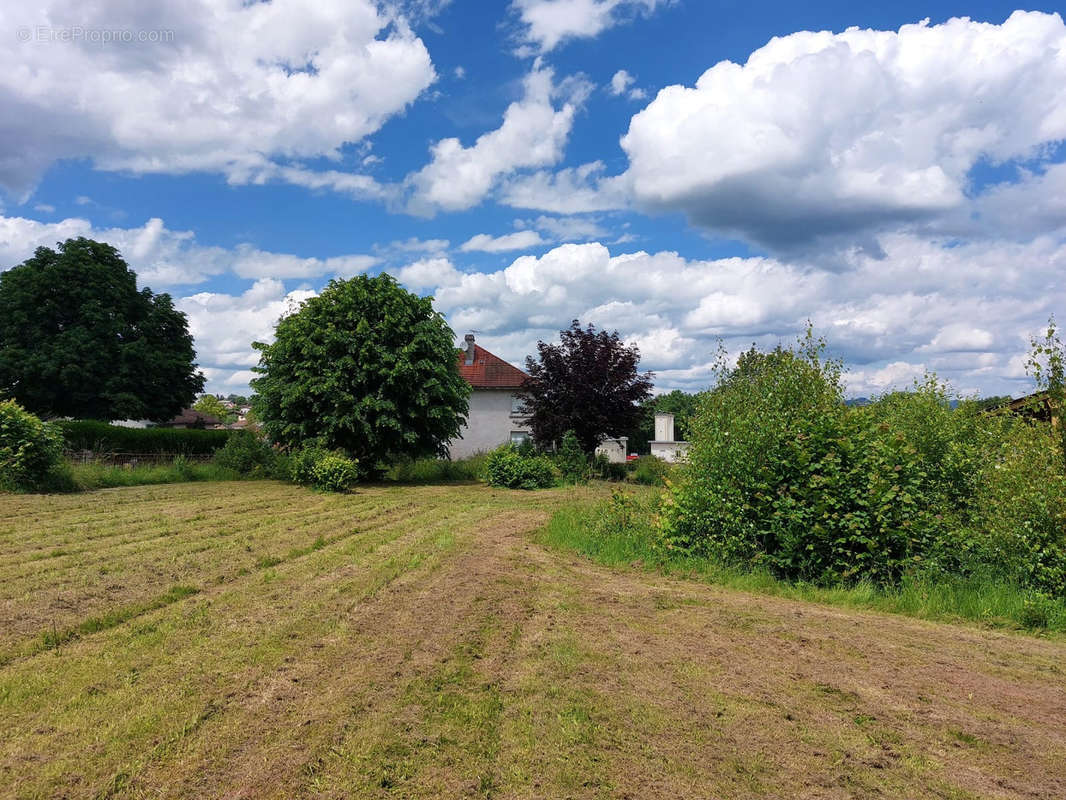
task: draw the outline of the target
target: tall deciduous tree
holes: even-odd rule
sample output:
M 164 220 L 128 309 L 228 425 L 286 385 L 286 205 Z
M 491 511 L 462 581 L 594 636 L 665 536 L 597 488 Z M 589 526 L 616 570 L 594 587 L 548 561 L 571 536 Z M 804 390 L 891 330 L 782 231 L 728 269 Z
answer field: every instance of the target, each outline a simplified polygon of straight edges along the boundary
M 534 438 L 542 447 L 560 441 L 567 430 L 573 430 L 582 448 L 590 453 L 606 438 L 623 435 L 640 423 L 641 403 L 650 397 L 653 377 L 651 372 L 638 373 L 640 353 L 636 345 L 626 345 L 617 332 L 598 331 L 591 323 L 584 329 L 578 320 L 574 320 L 570 328 L 560 331 L 560 344 L 537 342 L 538 358 L 527 357 L 527 370 L 530 377 L 524 388 L 525 408 Z
M 292 446 L 314 443 L 333 449 L 338 448 L 359 459 L 361 468 L 372 469 L 375 463 L 396 456 L 445 455 L 448 441 L 456 437 L 468 411 L 469 384 L 460 376 L 453 332 L 432 306 L 431 297 L 420 297 L 401 288 L 391 276 L 384 274 L 376 277 L 358 276 L 347 281 L 333 280 L 321 294 L 304 302 L 299 309 L 278 322 L 274 344 L 254 343 L 261 354 L 257 378 L 251 382 L 258 394 L 254 407 L 265 432 L 275 441 Z
M 196 370 L 194 349 L 185 314 L 175 309 L 169 294 L 154 294 L 147 288 L 138 290 L 136 276 L 113 246 L 81 237 L 60 243 L 55 250 L 39 247 L 32 258 L 0 275 L 0 396 L 11 396 L 39 415 L 113 420 L 126 418 L 169 419 L 190 403 L 203 386 L 204 376 Z

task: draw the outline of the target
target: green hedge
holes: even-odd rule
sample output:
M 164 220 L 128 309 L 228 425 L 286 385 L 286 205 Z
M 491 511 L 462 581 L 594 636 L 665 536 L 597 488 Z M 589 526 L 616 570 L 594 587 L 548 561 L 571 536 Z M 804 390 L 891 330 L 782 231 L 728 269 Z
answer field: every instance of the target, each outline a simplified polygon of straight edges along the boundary
M 542 455 L 524 455 L 511 444 L 505 444 L 490 453 L 486 461 L 486 476 L 489 484 L 497 487 L 517 489 L 532 489 L 552 487 L 560 475 L 549 457 Z
M 891 393 L 864 407 L 845 406 L 839 362 L 823 359 L 824 344 L 808 335 L 800 347 L 742 354 L 735 367 L 721 366 L 719 386 L 705 395 L 693 420 L 689 457 L 668 486 L 659 517 L 663 545 L 680 554 L 708 556 L 724 564 L 766 570 L 778 578 L 836 586 L 864 581 L 887 586 L 918 576 L 930 579 L 983 577 L 1066 599 L 1066 474 L 1057 435 L 1050 424 L 1007 415 L 985 415 L 973 401 L 953 407 L 947 389 L 931 375 L 908 392 Z
M 101 453 L 110 452 L 133 453 L 167 453 L 188 455 L 211 454 L 225 446 L 231 433 L 227 430 L 212 430 L 157 428 L 128 428 L 90 420 L 72 420 L 53 423 L 63 434 L 67 449 L 76 451 L 87 450 Z

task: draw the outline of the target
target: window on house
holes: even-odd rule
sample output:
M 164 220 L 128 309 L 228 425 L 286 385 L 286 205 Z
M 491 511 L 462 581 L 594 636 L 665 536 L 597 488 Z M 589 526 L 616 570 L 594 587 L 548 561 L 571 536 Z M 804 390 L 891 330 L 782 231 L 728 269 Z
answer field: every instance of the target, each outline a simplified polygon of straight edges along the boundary
M 518 395 L 512 395 L 511 402 L 511 415 L 521 415 L 524 402 L 524 398 Z
M 528 432 L 522 431 L 512 431 L 510 435 L 511 443 L 516 446 L 519 446 L 529 440 L 530 436 Z

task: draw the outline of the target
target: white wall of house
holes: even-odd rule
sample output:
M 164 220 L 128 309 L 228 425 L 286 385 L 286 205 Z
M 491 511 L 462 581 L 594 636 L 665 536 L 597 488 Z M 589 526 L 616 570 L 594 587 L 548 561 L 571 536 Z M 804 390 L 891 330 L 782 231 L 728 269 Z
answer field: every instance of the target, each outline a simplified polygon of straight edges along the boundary
M 595 455 L 604 455 L 612 463 L 625 463 L 627 459 L 628 437 L 620 437 L 607 439 L 600 443 L 595 450 Z
M 655 414 L 655 439 L 649 443 L 650 454 L 670 463 L 686 460 L 689 446 L 689 441 L 674 441 L 674 414 L 662 412 Z
M 650 447 L 650 454 L 670 463 L 682 461 L 686 459 L 690 443 L 686 441 L 653 441 L 649 443 Z
M 506 389 L 474 389 L 470 397 L 468 418 L 459 438 L 452 440 L 449 445 L 451 459 L 465 458 L 480 452 L 488 452 L 522 434 L 529 435 L 530 430 L 524 419 L 514 412 L 517 395 Z

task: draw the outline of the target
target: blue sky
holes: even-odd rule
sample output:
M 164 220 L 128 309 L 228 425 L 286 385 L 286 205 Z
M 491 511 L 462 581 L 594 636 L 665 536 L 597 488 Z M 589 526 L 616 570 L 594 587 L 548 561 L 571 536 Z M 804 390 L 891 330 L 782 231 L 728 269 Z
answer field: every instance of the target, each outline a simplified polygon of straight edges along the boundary
M 512 3 L 234 2 L 178 2 L 147 9 L 109 1 L 82 8 L 56 0 L 36 8 L 0 1 L 0 30 L 9 31 L 0 66 L 0 269 L 72 234 L 112 240 L 148 286 L 171 293 L 188 315 L 211 390 L 244 391 L 255 357 L 249 342 L 267 337 L 278 316 L 337 276 L 388 270 L 416 292 L 432 293 L 458 336 L 475 329 L 481 344 L 516 363 L 574 317 L 618 330 L 639 345 L 660 389 L 704 387 L 720 340 L 732 349 L 793 338 L 810 319 L 847 363 L 852 394 L 878 394 L 934 370 L 962 392 L 1021 394 L 1029 385 L 1023 366 L 1027 338 L 1063 306 L 1066 245 L 1066 31 L 1055 7 L 973 3 L 900 3 L 858 8 L 852 3 L 698 3 L 691 0 L 521 0 Z

